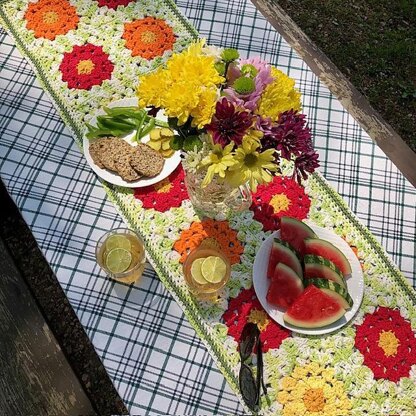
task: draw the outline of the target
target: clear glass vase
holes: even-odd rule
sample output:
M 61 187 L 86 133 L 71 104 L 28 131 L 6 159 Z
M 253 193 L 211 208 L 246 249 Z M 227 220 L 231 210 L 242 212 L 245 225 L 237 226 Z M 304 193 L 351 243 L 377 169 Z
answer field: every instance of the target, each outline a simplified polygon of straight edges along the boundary
M 252 200 L 251 191 L 247 184 L 237 187 L 232 187 L 227 183 L 219 180 L 217 174 L 209 185 L 202 187 L 202 182 L 207 171 L 190 172 L 185 169 L 185 182 L 188 192 L 189 197 L 196 211 L 207 217 L 214 218 L 221 214 L 227 215 L 230 211 L 234 212 L 238 212 L 246 210 L 251 206 Z

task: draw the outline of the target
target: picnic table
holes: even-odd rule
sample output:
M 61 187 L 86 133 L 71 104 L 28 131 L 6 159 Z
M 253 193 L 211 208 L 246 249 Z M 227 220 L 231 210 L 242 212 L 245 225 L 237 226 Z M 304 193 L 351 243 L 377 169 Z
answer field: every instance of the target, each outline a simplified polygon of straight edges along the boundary
M 175 29 L 177 48 L 181 51 L 195 36 L 205 37 L 209 44 L 236 48 L 245 56 L 260 56 L 296 80 L 321 161 L 320 171 L 306 187 L 312 201 L 311 219 L 320 225 L 335 230 L 356 248 L 365 273 L 365 301 L 355 320 L 334 335 L 308 339 L 295 333 L 280 333 L 281 340 L 264 354 L 268 368 L 266 380 L 275 400 L 265 414 L 281 414 L 290 399 L 277 395 L 290 392 L 281 384 L 305 368 L 318 378 L 325 374 L 343 391 L 337 397 L 351 414 L 413 415 L 416 408 L 416 343 L 415 339 L 416 319 L 415 271 L 416 191 L 298 56 L 248 0 L 208 0 L 201 2 L 160 0 L 133 2 L 117 0 L 107 2 L 75 0 L 70 2 L 81 16 L 79 29 L 49 42 L 33 35 L 33 29 L 28 29 L 25 14 L 29 0 L 6 1 L 0 4 L 1 105 L 0 174 L 1 178 L 32 231 L 117 390 L 131 414 L 242 414 L 247 411 L 240 399 L 236 382 L 238 371 L 236 342 L 221 319 L 231 304 L 238 308 L 240 295 L 250 290 L 251 265 L 261 242 L 268 235 L 249 213 L 230 222 L 229 229 L 240 233 L 238 238 L 246 250 L 235 275 L 241 274 L 244 285 L 231 287 L 218 308 L 200 306 L 194 302 L 180 281 L 181 271 L 172 246 L 180 237 L 182 231 L 197 222 L 190 203 L 183 197 L 181 208 L 163 211 L 143 208 L 142 202 L 130 193 L 100 181 L 90 168 L 80 148 L 82 139 L 77 127 L 83 122 L 79 109 L 97 110 L 101 103 L 134 95 L 136 73 L 127 65 L 136 63 L 127 50 L 120 50 L 120 42 L 111 42 L 105 36 L 114 36 L 125 21 L 151 16 L 163 19 Z M 116 84 L 98 91 L 90 101 L 82 94 L 72 97 L 59 84 L 57 51 L 62 54 L 83 41 L 108 45 L 110 55 L 119 57 Z M 105 231 L 126 225 L 139 231 L 145 239 L 149 264 L 139 285 L 125 285 L 106 278 L 95 261 L 95 243 Z M 368 320 L 373 318 L 381 332 L 393 330 L 382 326 L 383 319 L 392 320 L 402 335 L 394 351 L 372 364 L 367 359 L 374 346 L 362 346 L 355 336 L 371 337 Z M 141 63 L 140 69 L 150 70 L 163 63 L 162 58 Z M 402 365 L 399 377 L 391 368 L 391 356 L 397 356 Z M 341 349 L 340 357 L 327 356 L 324 348 Z M 400 343 L 408 345 L 414 355 L 399 350 Z M 174 225 L 174 231 L 167 236 L 166 227 Z M 384 375 L 376 370 L 383 367 Z M 321 372 L 330 367 L 330 373 Z

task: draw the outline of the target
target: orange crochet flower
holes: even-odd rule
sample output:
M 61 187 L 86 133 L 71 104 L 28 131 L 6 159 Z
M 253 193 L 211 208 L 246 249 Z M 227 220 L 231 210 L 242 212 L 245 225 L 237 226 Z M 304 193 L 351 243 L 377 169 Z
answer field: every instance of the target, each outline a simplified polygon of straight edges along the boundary
M 175 36 L 171 27 L 163 20 L 152 17 L 145 17 L 144 19 L 136 20 L 132 22 L 124 24 L 124 32 L 122 37 L 126 40 L 126 47 L 132 51 L 132 56 L 138 56 L 150 60 L 158 56 L 161 56 L 166 50 L 172 50 L 175 40 Z
M 229 227 L 228 221 L 217 221 L 210 219 L 208 219 L 201 222 L 193 222 L 188 230 L 183 230 L 178 240 L 174 243 L 173 248 L 181 255 L 180 262 L 183 263 L 191 251 L 197 247 L 205 238 L 212 238 L 216 240 L 224 253 L 229 259 L 232 265 L 240 262 L 240 256 L 244 250 L 243 246 L 237 238 L 237 232 Z
M 70 4 L 67 0 L 40 0 L 36 3 L 30 3 L 25 13 L 26 25 L 27 29 L 33 30 L 36 38 L 40 38 L 42 37 L 53 41 L 57 35 L 64 35 L 69 31 L 77 28 L 79 20 L 75 7 Z

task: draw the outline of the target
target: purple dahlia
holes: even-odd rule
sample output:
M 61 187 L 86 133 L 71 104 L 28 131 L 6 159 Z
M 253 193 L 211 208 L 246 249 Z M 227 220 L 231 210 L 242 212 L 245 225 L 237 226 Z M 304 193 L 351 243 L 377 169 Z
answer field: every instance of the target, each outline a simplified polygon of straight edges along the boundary
M 314 173 L 315 169 L 319 167 L 319 163 L 318 158 L 319 156 L 317 152 L 313 150 L 310 150 L 296 157 L 294 164 L 295 164 L 294 168 L 293 177 L 295 177 L 300 184 L 302 179 L 306 180 L 309 174 Z
M 246 111 L 238 111 L 234 105 L 224 97 L 216 103 L 216 110 L 212 120 L 206 127 L 207 131 L 212 135 L 215 144 L 220 144 L 224 147 L 232 141 L 237 145 L 242 144 L 242 139 L 248 129 L 252 124 L 252 116 Z

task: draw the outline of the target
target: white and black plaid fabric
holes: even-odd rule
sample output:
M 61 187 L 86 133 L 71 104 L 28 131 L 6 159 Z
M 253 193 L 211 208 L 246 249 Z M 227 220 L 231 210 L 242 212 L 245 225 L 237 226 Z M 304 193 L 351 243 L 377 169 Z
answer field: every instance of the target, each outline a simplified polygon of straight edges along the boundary
M 152 270 L 147 270 L 143 287 L 130 287 L 113 282 L 102 275 L 95 261 L 95 242 L 108 229 L 122 225 L 120 218 L 42 89 L 37 82 L 28 64 L 17 51 L 12 40 L 0 30 L 0 136 L 0 169 L 1 177 L 35 236 L 122 398 L 132 415 L 157 414 L 179 415 L 242 414 L 243 410 L 180 309 L 163 288 Z M 320 151 L 321 171 L 348 203 L 352 210 L 379 240 L 398 266 L 416 287 L 415 266 L 416 192 L 302 61 L 256 10 L 252 4 L 243 0 L 202 0 L 197 2 L 176 1 L 182 11 L 209 43 L 236 48 L 250 56 L 260 55 L 295 78 L 303 94 L 304 109 L 314 133 L 316 148 Z M 142 306 L 153 294 L 157 304 Z

